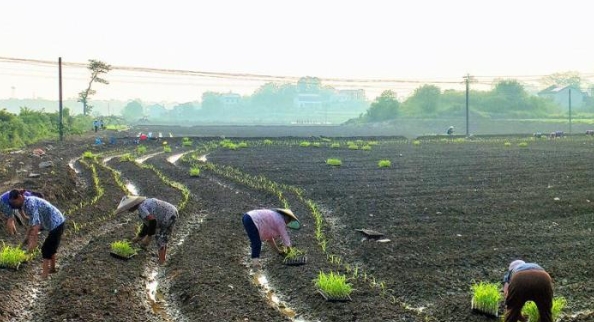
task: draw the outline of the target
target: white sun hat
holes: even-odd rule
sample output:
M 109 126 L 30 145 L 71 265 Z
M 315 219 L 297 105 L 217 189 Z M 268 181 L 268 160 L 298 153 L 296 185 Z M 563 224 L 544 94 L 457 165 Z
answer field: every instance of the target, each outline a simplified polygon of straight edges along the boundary
M 140 196 L 124 196 L 121 200 L 117 208 L 114 212 L 115 215 L 125 212 L 146 200 L 146 197 Z
M 276 208 L 273 210 L 275 211 L 290 218 L 291 219 L 287 226 L 288 227 L 292 229 L 299 229 L 301 225 L 298 219 L 290 209 Z
M 510 263 L 509 268 L 510 271 L 515 269 L 519 266 L 523 264 L 525 264 L 526 263 L 522 260 L 515 260 Z

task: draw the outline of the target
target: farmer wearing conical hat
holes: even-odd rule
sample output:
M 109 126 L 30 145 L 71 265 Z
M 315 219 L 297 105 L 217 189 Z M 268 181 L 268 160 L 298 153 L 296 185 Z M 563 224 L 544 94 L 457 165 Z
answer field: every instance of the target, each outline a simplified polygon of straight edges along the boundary
M 534 301 L 538 309 L 541 322 L 552 322 L 552 305 L 553 297 L 552 280 L 548 273 L 539 265 L 534 263 L 527 263 L 522 260 L 515 260 L 509 265 L 509 269 L 503 278 L 504 288 L 503 288 L 507 309 L 505 317 L 505 322 L 525 321 L 524 317 L 520 314 L 524 304 L 528 301 Z
M 262 267 L 259 261 L 262 241 L 266 241 L 268 245 L 280 254 L 284 256 L 285 252 L 276 245 L 275 238 L 280 237 L 284 246 L 288 249 L 291 247 L 291 242 L 286 228 L 296 229 L 300 229 L 300 222 L 290 209 L 283 209 L 277 208 L 275 209 L 262 209 L 252 210 L 244 214 L 242 218 L 243 225 L 250 240 L 251 246 L 251 255 L 253 267 L 257 269 Z
M 168 240 L 178 216 L 178 211 L 176 207 L 169 203 L 155 198 L 148 198 L 140 196 L 124 196 L 115 211 L 116 215 L 127 211 L 132 212 L 138 210 L 139 216 L 143 223 L 141 231 L 132 240 L 132 242 L 139 242 L 143 246 L 148 246 L 151 241 L 152 237 L 156 235 L 156 242 L 158 249 L 159 263 L 162 264 L 165 262 Z M 159 230 L 157 234 L 157 227 Z

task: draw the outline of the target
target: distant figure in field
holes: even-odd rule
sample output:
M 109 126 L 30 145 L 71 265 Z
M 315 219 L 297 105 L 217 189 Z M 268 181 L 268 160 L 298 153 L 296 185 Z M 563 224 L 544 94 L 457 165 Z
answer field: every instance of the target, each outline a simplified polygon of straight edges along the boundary
M 255 269 L 261 269 L 261 264 L 259 261 L 261 249 L 262 241 L 266 241 L 270 247 L 283 256 L 287 252 L 279 248 L 274 239 L 280 237 L 287 250 L 291 247 L 291 242 L 286 227 L 293 229 L 300 229 L 300 222 L 290 209 L 259 209 L 249 211 L 243 215 L 242 220 L 243 224 L 251 244 L 251 249 L 252 267 Z
M 447 133 L 446 131 L 447 135 L 452 136 L 454 133 L 454 126 L 450 126 L 447 131 Z
M 98 120 L 94 120 L 93 123 L 94 131 L 97 132 L 99 127 L 99 122 Z
M 133 212 L 138 210 L 139 216 L 143 223 L 141 231 L 131 241 L 135 243 L 139 241 L 142 246 L 148 246 L 156 234 L 156 242 L 158 249 L 159 264 L 165 263 L 168 240 L 171 234 L 177 218 L 179 216 L 177 208 L 173 205 L 167 202 L 154 198 L 148 198 L 140 196 L 124 196 L 115 211 L 115 214 L 126 212 Z M 159 231 L 157 234 L 157 227 Z
M 509 270 L 505 275 L 503 280 L 504 286 L 503 288 L 507 310 L 505 316 L 505 322 L 525 321 L 525 318 L 521 315 L 521 311 L 524 305 L 527 301 L 534 301 L 539 311 L 540 322 L 552 322 L 552 307 L 553 297 L 552 280 L 548 273 L 540 266 L 534 263 L 526 263 L 521 260 L 514 260 L 509 266 Z
M 100 128 L 103 130 L 105 130 L 105 125 L 103 120 L 101 119 L 99 122 Z
M 38 234 L 41 229 L 49 232 L 41 248 L 43 263 L 42 278 L 47 278 L 49 273 L 56 273 L 56 255 L 64 229 L 65 218 L 61 212 L 54 206 L 45 200 L 34 196 L 27 196 L 19 190 L 11 190 L 9 194 L 9 202 L 12 207 L 22 208 L 24 212 L 29 218 L 29 225 L 24 243 L 28 244 L 28 252 L 33 252 L 38 243 Z

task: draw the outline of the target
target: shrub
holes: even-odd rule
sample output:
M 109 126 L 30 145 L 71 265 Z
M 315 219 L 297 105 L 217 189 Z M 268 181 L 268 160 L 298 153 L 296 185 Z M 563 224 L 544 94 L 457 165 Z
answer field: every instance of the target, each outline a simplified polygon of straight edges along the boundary
M 321 147 L 321 143 L 319 142 L 315 142 L 311 144 L 313 145 L 312 146 L 317 148 Z
M 348 147 L 348 149 L 353 150 L 357 150 L 359 149 L 358 145 L 354 144 L 349 144 Z
M 246 142 L 241 142 L 236 146 L 239 148 L 246 148 L 248 147 L 248 143 Z
M 200 169 L 196 167 L 192 167 L 192 169 L 191 167 L 189 173 L 191 177 L 199 176 L 200 172 Z
M 136 152 L 138 155 L 142 155 L 147 152 L 147 147 L 142 145 L 137 147 Z
M 85 151 L 82 155 L 83 158 L 86 159 L 92 159 L 96 157 L 96 156 L 98 156 L 90 151 Z
M 116 254 L 125 257 L 129 257 L 136 254 L 138 252 L 131 245 L 129 241 L 123 240 L 119 241 L 116 241 L 112 243 L 111 244 L 111 251 Z
M 264 145 L 272 145 L 273 143 L 273 141 L 269 139 L 265 139 L 263 142 Z
M 506 147 L 510 147 L 513 145 L 509 142 L 504 142 L 504 146 Z
M 298 144 L 302 147 L 308 147 L 312 144 L 308 141 L 303 141 Z
M 163 150 L 165 153 L 169 153 L 173 151 L 172 150 L 170 146 L 166 145 L 163 146 Z
M 524 147 L 522 148 L 528 147 L 528 143 L 526 142 L 522 142 L 518 144 L 518 147 Z
M 330 147 L 333 148 L 340 148 L 340 143 L 332 143 Z
M 374 146 L 379 144 L 379 142 L 377 141 L 369 141 L 367 144 L 371 146 Z
M 495 283 L 480 282 L 480 283 L 471 285 L 471 288 L 473 292 L 472 302 L 473 308 L 483 312 L 490 313 L 494 315 L 497 315 L 499 304 L 503 297 L 499 291 L 499 285 Z
M 184 137 L 182 140 L 182 146 L 187 147 L 192 146 L 192 142 L 188 137 Z
M 29 258 L 26 252 L 18 247 L 13 247 L 9 245 L 7 247 L 5 244 L 0 252 L 0 266 L 16 269 L 24 262 L 28 260 Z
M 531 322 L 535 321 L 539 321 L 539 316 L 538 309 L 536 305 L 533 301 L 527 301 L 522 310 L 522 315 L 525 315 L 529 317 L 529 321 Z M 566 299 L 562 297 L 557 298 L 553 299 L 552 314 L 552 320 L 557 321 L 561 312 L 565 307 L 567 303 Z
M 329 158 L 328 160 L 327 158 L 326 164 L 333 166 L 340 166 L 342 165 L 342 161 L 339 159 Z
M 361 149 L 367 151 L 369 151 L 373 148 L 369 145 L 366 145 L 361 148 Z
M 327 274 L 320 271 L 318 277 L 314 281 L 316 287 L 318 288 L 330 297 L 337 298 L 343 298 L 350 295 L 352 291 L 352 285 L 346 282 L 346 276 L 331 271 L 331 272 Z
M 413 140 L 412 143 L 413 146 L 420 146 L 421 142 L 418 140 Z
M 378 163 L 378 167 L 382 168 L 387 167 L 391 167 L 391 161 L 389 160 L 380 160 Z

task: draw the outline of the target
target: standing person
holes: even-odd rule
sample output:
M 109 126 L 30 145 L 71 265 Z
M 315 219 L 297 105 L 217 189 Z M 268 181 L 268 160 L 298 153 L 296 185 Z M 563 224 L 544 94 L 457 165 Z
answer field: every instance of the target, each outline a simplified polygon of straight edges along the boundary
M 64 229 L 65 218 L 60 211 L 46 200 L 33 196 L 27 196 L 18 190 L 11 190 L 9 194 L 9 202 L 13 207 L 22 208 L 25 214 L 29 215 L 29 226 L 27 230 L 25 242 L 28 241 L 28 251 L 32 252 L 38 244 L 38 234 L 40 230 L 47 230 L 49 233 L 41 248 L 43 261 L 42 278 L 47 278 L 48 274 L 56 272 L 56 255 Z
M 138 235 L 131 240 L 134 242 L 139 242 L 144 246 L 148 246 L 152 238 L 156 233 L 156 241 L 158 249 L 159 263 L 163 264 L 166 258 L 167 244 L 175 223 L 178 216 L 178 211 L 176 207 L 169 203 L 155 198 L 148 198 L 140 196 L 124 196 L 115 211 L 115 215 L 126 211 L 131 212 L 138 210 L 140 218 L 143 222 L 142 228 Z M 159 228 L 158 235 L 155 231 Z
M 540 322 L 552 322 L 552 305 L 553 297 L 552 280 L 548 273 L 540 266 L 534 263 L 526 263 L 521 260 L 514 260 L 509 266 L 509 270 L 505 275 L 503 280 L 504 286 L 503 288 L 507 309 L 505 317 L 505 322 L 515 322 L 519 320 L 525 320 L 521 313 L 522 308 L 527 301 L 534 301 L 538 309 L 540 318 Z
M 99 123 L 98 120 L 94 120 L 93 123 L 94 131 L 97 132 L 99 127 Z
M 450 126 L 447 131 L 447 135 L 452 136 L 454 133 L 454 126 Z
M 282 255 L 286 253 L 278 247 L 274 239 L 280 237 L 287 250 L 291 248 L 291 242 L 286 227 L 293 229 L 300 229 L 300 222 L 290 209 L 283 209 L 277 208 L 275 209 L 259 209 L 249 211 L 243 215 L 242 219 L 243 225 L 250 240 L 251 250 L 252 266 L 257 269 L 261 268 L 261 264 L 259 261 L 262 241 L 266 241 L 270 247 Z
M 29 219 L 24 212 L 22 208 L 14 206 L 10 204 L 9 198 L 10 190 L 0 195 L 0 211 L 5 215 L 6 219 L 6 226 L 8 233 L 12 235 L 16 233 L 15 221 L 22 225 Z M 17 191 L 24 196 L 36 196 L 43 199 L 43 195 L 40 193 L 22 189 Z
M 103 120 L 102 118 L 99 122 L 99 123 L 101 130 L 105 130 L 105 125 Z

